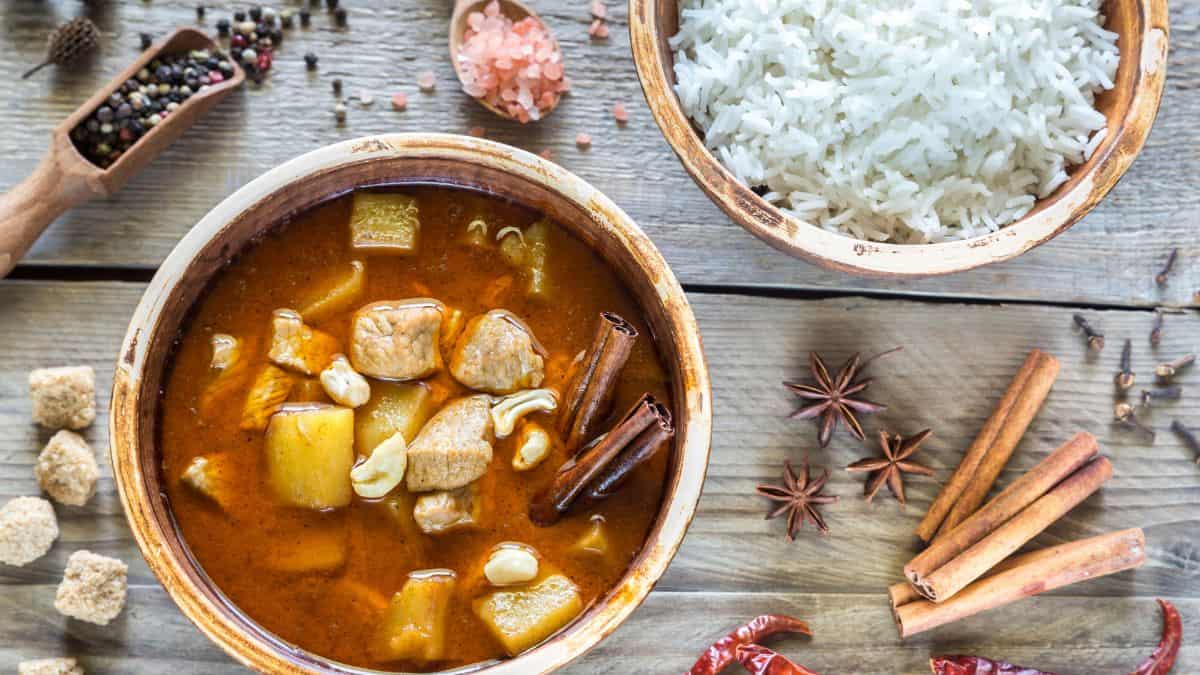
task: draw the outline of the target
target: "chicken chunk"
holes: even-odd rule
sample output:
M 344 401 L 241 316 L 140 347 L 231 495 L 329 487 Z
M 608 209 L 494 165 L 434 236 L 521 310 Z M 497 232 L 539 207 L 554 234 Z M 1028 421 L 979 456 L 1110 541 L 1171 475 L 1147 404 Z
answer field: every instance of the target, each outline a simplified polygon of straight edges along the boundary
M 479 395 L 453 400 L 429 420 L 409 446 L 406 478 L 408 490 L 416 492 L 456 489 L 473 482 L 485 473 L 492 458 L 493 424 L 490 412 L 490 400 L 488 396 Z
M 409 299 L 411 300 L 376 302 L 362 307 L 354 315 L 351 331 L 350 361 L 356 371 L 368 376 L 388 379 L 405 380 L 418 379 L 432 374 L 441 368 L 442 361 L 438 343 L 444 307 L 441 303 L 430 299 Z
M 493 310 L 471 320 L 457 341 L 450 363 L 450 370 L 455 379 L 469 388 L 494 394 L 509 394 L 516 391 L 540 386 L 544 378 L 544 362 L 531 329 L 516 316 L 504 310 Z
M 305 325 L 299 313 L 289 309 L 279 309 L 274 312 L 272 319 L 272 341 L 268 356 L 271 362 L 281 367 L 307 375 L 317 375 L 329 364 L 332 358 L 339 350 L 338 340 L 330 335 Z
M 424 534 L 440 534 L 447 531 L 476 527 L 479 523 L 481 506 L 476 485 L 472 484 L 461 488 L 422 495 L 417 499 L 412 516 Z

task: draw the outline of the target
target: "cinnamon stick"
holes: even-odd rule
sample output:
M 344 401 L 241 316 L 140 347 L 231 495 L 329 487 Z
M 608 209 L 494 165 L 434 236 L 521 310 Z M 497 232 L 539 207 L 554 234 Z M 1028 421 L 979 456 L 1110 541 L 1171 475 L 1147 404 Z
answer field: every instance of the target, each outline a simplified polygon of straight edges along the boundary
M 1012 558 L 990 575 L 970 585 L 946 602 L 936 603 L 923 599 L 912 600 L 893 606 L 893 614 L 902 638 L 906 638 L 942 625 L 1037 594 L 1075 583 L 1138 567 L 1144 563 L 1146 556 L 1144 534 L 1141 529 L 1135 528 L 1116 532 L 1037 551 Z M 892 594 L 893 602 L 902 595 Z
M 605 312 L 600 314 L 596 332 L 591 346 L 577 361 L 570 381 L 565 391 L 563 408 L 559 420 L 559 427 L 569 452 L 574 452 L 588 440 L 595 424 L 599 423 L 610 410 L 615 387 L 621 372 L 630 354 L 639 331 L 617 314 Z
M 651 424 L 645 431 L 632 441 L 624 451 L 614 459 L 601 475 L 589 484 L 585 496 L 588 501 L 598 501 L 608 497 L 620 488 L 633 470 L 654 456 L 675 433 L 670 412 L 665 406 L 650 397 L 650 405 L 654 407 L 657 419 L 655 424 Z
M 1019 478 L 972 516 L 947 533 L 941 535 L 924 551 L 912 559 L 904 568 L 905 576 L 910 579 L 926 577 L 1001 526 L 1072 474 L 1097 455 L 1099 448 L 1096 439 L 1090 433 L 1080 432 Z
M 614 467 L 614 462 L 625 453 L 640 455 L 657 449 L 664 439 L 664 432 L 674 433 L 667 410 L 651 394 L 644 394 L 612 429 L 565 463 L 558 472 L 549 488 L 535 497 L 530 504 L 529 515 L 534 523 L 543 526 L 553 524 L 565 514 L 590 485 L 607 476 L 606 471 Z M 608 489 L 614 489 L 618 481 L 606 483 Z M 623 478 L 632 467 L 618 478 Z
M 947 532 L 971 514 L 982 502 L 1045 399 L 1059 371 L 1059 363 L 1055 358 L 1035 348 L 1030 353 L 1002 397 L 998 405 L 964 455 L 959 465 L 937 496 L 916 530 L 916 535 L 928 543 L 941 531 Z
M 905 574 L 919 593 L 935 602 L 944 602 L 1006 558 L 1093 493 L 1112 476 L 1112 466 L 1107 458 L 1100 456 L 1091 461 L 988 535 L 951 560 L 927 574 L 909 574 L 913 571 L 906 567 Z

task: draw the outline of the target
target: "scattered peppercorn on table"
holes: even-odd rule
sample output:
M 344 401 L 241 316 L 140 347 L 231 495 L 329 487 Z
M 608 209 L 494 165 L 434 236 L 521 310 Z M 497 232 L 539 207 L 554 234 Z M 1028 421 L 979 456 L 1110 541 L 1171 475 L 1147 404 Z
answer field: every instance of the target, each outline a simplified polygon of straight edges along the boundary
M 1200 218 L 1194 215 L 1200 148 L 1200 4 L 1173 3 L 1173 54 L 1163 106 L 1146 148 L 1125 179 L 1087 219 L 1049 244 L 1011 262 L 948 277 L 906 282 L 860 279 L 810 266 L 775 252 L 730 222 L 696 187 L 665 144 L 643 103 L 628 46 L 626 5 L 610 0 L 600 31 L 589 0 L 532 3 L 560 42 L 571 90 L 547 119 L 525 125 L 501 120 L 462 93 L 444 48 L 450 2 L 342 0 L 336 13 L 306 1 L 280 4 L 291 16 L 262 76 L 214 109 L 116 196 L 69 212 L 52 225 L 0 292 L 0 502 L 39 496 L 52 501 L 59 535 L 44 556 L 45 532 L 21 554 L 24 566 L 0 564 L 0 672 L 37 658 L 75 657 L 86 673 L 244 673 L 184 618 L 148 570 L 126 526 L 107 457 L 108 399 L 116 353 L 131 313 L 157 266 L 187 229 L 233 190 L 286 159 L 339 140 L 392 131 L 471 132 L 551 157 L 613 198 L 659 246 L 687 291 L 699 322 L 714 383 L 715 430 L 704 495 L 684 545 L 649 599 L 617 631 L 565 673 L 683 673 L 713 641 L 757 614 L 780 613 L 804 619 L 814 637 L 775 637 L 766 645 L 819 673 L 925 673 L 934 654 L 975 654 L 1056 672 L 1129 672 L 1161 638 L 1160 596 L 1175 603 L 1186 627 L 1174 673 L 1200 672 L 1200 578 L 1193 559 L 1200 530 L 1200 465 L 1172 422 L 1200 432 L 1200 368 L 1179 367 L 1180 398 L 1140 395 L 1155 388 L 1155 367 L 1200 350 Z M 1062 363 L 1057 382 L 996 482 L 1004 488 L 1080 430 L 1091 432 L 1114 468 L 1111 481 L 1032 542 L 1041 549 L 1137 526 L 1146 531 L 1146 565 L 1003 607 L 900 640 L 887 595 L 918 548 L 914 529 L 983 426 L 1025 355 L 1037 347 Z M 169 0 L 94 3 L 49 1 L 0 5 L 0 62 L 5 69 L 0 184 L 6 190 L 33 170 L 55 125 L 138 54 L 142 33 L 157 38 L 182 25 L 211 32 L 250 6 Z M 840 426 L 822 449 L 814 422 L 789 418 L 797 402 L 781 381 L 809 382 L 809 351 L 819 352 L 833 369 L 855 353 L 875 354 L 899 345 L 905 348 L 871 364 L 869 399 L 888 408 L 861 418 L 866 444 Z M 822 492 L 839 500 L 819 506 L 827 536 L 809 522 L 789 542 L 786 522 L 763 519 L 774 503 L 754 491 L 758 484 L 779 484 L 785 460 L 831 474 Z M 124 606 L 89 607 L 75 616 L 120 612 L 105 625 L 67 618 L 56 607 L 56 595 L 74 553 L 85 550 L 129 565 L 77 557 L 128 581 Z M 932 428 L 915 459 L 935 475 L 906 474 L 903 506 L 885 489 L 866 503 L 863 475 L 844 468 L 879 453 L 879 431 L 907 437 Z M 29 392 L 31 370 L 77 366 L 94 368 L 96 403 L 91 425 Z M 95 62 L 45 69 L 25 82 L 17 76 L 42 60 L 48 31 L 81 13 L 97 23 L 104 40 Z M 88 466 L 75 433 L 94 451 L 99 469 L 92 495 L 86 485 L 44 493 L 37 466 L 47 444 L 55 461 Z M 1115 375 L 1132 371 L 1137 379 L 1124 395 L 1140 423 L 1158 432 L 1152 442 L 1128 419 L 1114 424 Z M 1108 340 L 1099 352 L 1072 319 L 1078 313 Z M 61 418 L 62 437 L 34 423 L 34 414 Z M 1163 284 L 1155 279 L 1174 248 L 1180 252 Z M 1165 308 L 1157 346 L 1150 344 L 1157 308 Z M 46 521 L 43 507 L 20 502 L 21 512 Z M 1124 339 L 1133 340 L 1128 369 L 1119 364 Z

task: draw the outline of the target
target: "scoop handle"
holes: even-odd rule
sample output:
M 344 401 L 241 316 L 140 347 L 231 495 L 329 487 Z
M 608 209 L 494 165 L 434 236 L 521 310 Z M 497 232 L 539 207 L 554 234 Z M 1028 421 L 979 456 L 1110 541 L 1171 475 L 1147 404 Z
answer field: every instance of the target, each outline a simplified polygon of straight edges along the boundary
M 51 222 L 68 209 L 105 192 L 101 186 L 88 180 L 85 175 L 65 170 L 53 145 L 31 174 L 0 197 L 0 278 L 7 276 Z

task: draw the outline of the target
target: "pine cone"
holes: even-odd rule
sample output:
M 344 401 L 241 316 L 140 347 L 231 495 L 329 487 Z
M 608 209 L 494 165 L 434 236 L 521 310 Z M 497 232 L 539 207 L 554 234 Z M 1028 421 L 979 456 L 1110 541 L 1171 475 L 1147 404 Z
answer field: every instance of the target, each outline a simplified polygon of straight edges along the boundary
M 99 32 L 95 24 L 88 18 L 78 17 L 57 27 L 49 36 L 45 61 L 24 74 L 21 79 L 27 78 L 49 64 L 61 66 L 69 65 L 95 49 L 99 42 Z

